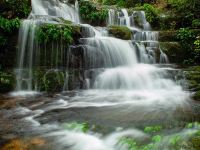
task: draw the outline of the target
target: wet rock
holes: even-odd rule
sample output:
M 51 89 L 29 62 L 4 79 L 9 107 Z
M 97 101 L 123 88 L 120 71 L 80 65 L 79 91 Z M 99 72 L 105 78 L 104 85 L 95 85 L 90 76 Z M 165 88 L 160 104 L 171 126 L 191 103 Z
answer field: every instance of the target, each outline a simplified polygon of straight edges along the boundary
M 176 35 L 177 31 L 173 30 L 169 30 L 167 31 L 159 31 L 159 41 L 161 42 L 172 41 L 176 41 L 177 39 L 176 40 Z
M 110 26 L 108 29 L 109 34 L 117 38 L 119 38 L 125 40 L 131 40 L 132 34 L 131 30 L 127 27 L 123 26 Z
M 6 71 L 0 71 L 0 93 L 4 93 L 12 91 L 15 87 L 16 80 L 15 82 L 15 76 L 13 75 L 14 74 Z
M 160 42 L 160 48 L 164 51 L 162 52 L 166 53 L 169 59 L 170 63 L 176 63 L 180 64 L 182 63 L 184 59 L 186 54 L 183 50 L 182 45 L 181 47 L 180 43 L 176 42 Z
M 64 83 L 64 73 L 60 71 L 56 70 L 49 70 L 44 76 L 44 80 L 45 90 L 48 92 L 58 92 L 62 91 L 62 90 Z
M 184 73 L 188 83 L 188 86 L 189 90 L 193 91 L 194 92 L 193 97 L 194 100 L 200 100 L 200 75 L 199 77 L 200 73 L 200 66 L 192 66 L 194 67 L 190 67 L 184 70 Z
M 3 146 L 0 150 L 29 150 L 38 149 L 42 149 L 43 146 L 45 146 L 46 142 L 44 139 L 40 138 L 32 138 L 34 139 L 26 140 L 20 139 L 16 139 L 12 140 Z

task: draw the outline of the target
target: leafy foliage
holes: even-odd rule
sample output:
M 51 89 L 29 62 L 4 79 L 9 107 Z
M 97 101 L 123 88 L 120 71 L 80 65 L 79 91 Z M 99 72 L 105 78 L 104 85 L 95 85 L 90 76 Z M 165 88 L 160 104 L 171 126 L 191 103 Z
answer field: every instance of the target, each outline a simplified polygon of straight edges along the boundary
M 84 132 L 85 133 L 89 131 L 89 124 L 87 123 L 81 123 L 74 122 L 70 123 L 67 123 L 63 124 L 63 128 L 68 130 L 72 130 Z
M 105 7 L 100 5 L 98 6 L 95 4 L 89 1 L 82 0 L 79 2 L 80 10 L 80 14 L 82 19 L 90 23 L 97 25 L 102 25 L 100 24 L 105 23 L 108 15 L 108 9 Z
M 160 10 L 153 5 L 151 4 L 146 4 L 146 2 L 143 6 L 135 7 L 136 10 L 144 10 L 146 15 L 147 21 L 153 25 L 154 25 L 158 24 L 159 20 L 159 18 Z
M 37 35 L 37 39 L 39 42 L 40 43 L 44 43 L 42 42 L 46 43 L 57 40 L 61 40 L 65 41 L 68 45 L 72 43 L 73 40 L 72 35 L 72 27 L 70 25 L 66 25 L 50 24 L 45 24 L 43 25 L 38 28 Z
M 159 18 L 158 19 L 159 10 L 152 5 L 148 4 L 144 4 L 143 7 L 145 11 L 148 22 L 150 22 L 152 24 L 156 24 L 158 22 Z
M 20 20 L 17 18 L 11 20 L 7 19 L 4 18 L 0 16 L 0 30 L 2 30 L 2 31 L 7 33 L 11 33 L 16 30 L 20 27 Z
M 200 19 L 194 19 L 192 22 L 192 27 L 195 28 L 200 28 Z
M 173 11 L 179 15 L 182 19 L 181 26 L 183 27 L 187 27 L 192 25 L 192 21 L 196 18 L 200 18 L 200 5 L 199 0 L 169 0 L 168 2 L 172 7 Z
M 2 16 L 10 18 L 14 18 L 18 17 L 20 18 L 24 18 L 28 16 L 31 10 L 31 7 L 29 2 L 31 1 L 27 0 L 2 0 L 2 4 L 3 10 L 2 8 L 3 12 L 1 14 Z M 9 14 L 11 13 L 7 14 L 6 12 L 9 12 L 10 11 L 13 13 Z
M 198 63 L 200 63 L 200 41 L 199 36 L 196 41 L 195 39 L 194 45 L 195 49 L 194 47 L 194 51 L 195 61 Z
M 179 29 L 176 36 L 177 40 L 179 40 L 184 49 L 185 56 L 187 56 L 187 59 L 186 57 L 184 63 L 187 64 L 189 64 L 194 63 L 194 59 L 193 61 L 194 55 L 194 44 L 193 44 L 195 39 L 195 35 L 193 31 L 188 28 L 183 28 Z
M 144 132 L 149 133 L 157 132 L 161 131 L 162 127 L 160 126 L 147 126 L 146 128 L 145 126 Z

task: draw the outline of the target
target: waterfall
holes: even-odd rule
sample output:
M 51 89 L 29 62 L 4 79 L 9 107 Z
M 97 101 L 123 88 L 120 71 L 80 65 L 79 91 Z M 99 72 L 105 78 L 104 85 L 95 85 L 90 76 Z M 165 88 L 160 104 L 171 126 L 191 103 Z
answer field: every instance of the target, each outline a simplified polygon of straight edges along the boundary
M 109 10 L 108 21 L 108 26 L 111 25 L 127 26 L 133 33 L 133 42 L 136 46 L 138 50 L 139 60 L 142 63 L 167 63 L 169 62 L 167 56 L 160 48 L 158 39 L 159 35 L 157 31 L 152 31 L 151 28 L 150 24 L 146 19 L 145 12 L 143 11 L 134 11 L 133 10 L 132 15 L 129 15 L 126 9 L 121 9 L 121 11 L 117 12 L 115 10 L 111 9 Z M 158 61 L 157 57 L 161 57 Z
M 17 68 L 15 69 L 17 82 L 16 91 L 21 91 L 23 90 L 28 91 L 37 90 L 37 80 L 33 85 L 33 70 L 35 66 L 44 66 L 48 68 L 58 68 L 59 65 L 66 63 L 66 48 L 62 40 L 56 41 L 50 45 L 43 44 L 41 48 L 36 39 L 36 31 L 39 26 L 46 23 L 51 24 L 57 24 L 62 23 L 59 17 L 61 17 L 67 20 L 74 22 L 79 23 L 78 5 L 78 1 L 75 2 L 75 6 L 69 5 L 62 3 L 58 0 L 32 0 L 32 11 L 28 18 L 22 22 L 20 28 L 19 32 L 18 53 L 18 58 Z
M 75 2 L 75 6 L 71 6 L 61 2 L 58 0 L 32 0 L 32 10 L 31 14 L 35 15 L 39 15 L 46 16 L 44 15 L 52 16 L 61 17 L 67 20 L 74 22 L 79 23 L 78 5 L 77 4 L 78 1 Z
M 61 68 L 64 73 L 63 78 L 65 78 L 63 88 L 63 93 L 56 94 L 50 98 L 36 98 L 36 104 L 32 101 L 25 103 L 24 107 L 29 105 L 28 114 L 20 112 L 25 119 L 22 123 L 29 127 L 29 120 L 38 122 L 37 126 L 31 126 L 28 131 L 38 129 L 37 133 L 41 133 L 39 137 L 44 133 L 50 132 L 50 134 L 44 135 L 45 143 L 49 147 L 55 145 L 52 149 L 89 150 L 103 150 L 126 149 L 129 147 L 119 147 L 119 140 L 125 137 L 135 137 L 134 139 L 142 139 L 145 143 L 149 141 L 151 146 L 154 141 L 145 133 L 135 129 L 131 130 L 116 132 L 107 137 L 90 132 L 84 133 L 80 133 L 76 131 L 69 131 L 63 126 L 64 131 L 59 129 L 66 120 L 89 121 L 108 125 L 108 127 L 121 125 L 134 127 L 137 122 L 144 122 L 144 124 L 155 121 L 155 123 L 162 122 L 164 123 L 174 118 L 175 113 L 182 113 L 182 108 L 188 107 L 189 93 L 184 91 L 182 87 L 174 81 L 170 72 L 177 70 L 167 66 L 158 64 L 168 63 L 167 55 L 160 49 L 158 38 L 158 32 L 152 31 L 143 11 L 136 11 L 130 16 L 126 9 L 121 9 L 118 13 L 111 9 L 109 12 L 108 25 L 119 25 L 126 26 L 133 31 L 133 40 L 123 40 L 115 38 L 109 36 L 105 27 L 95 27 L 85 24 L 80 24 L 78 9 L 78 1 L 73 5 L 62 3 L 58 0 L 32 0 L 32 5 L 33 9 L 28 19 L 24 20 L 21 25 L 19 33 L 19 47 L 18 62 L 16 70 L 17 87 L 16 91 L 37 91 L 37 82 L 43 82 L 35 80 L 33 70 L 43 66 L 46 70 L 45 75 L 53 71 L 57 72 Z M 44 24 L 55 24 L 59 25 L 63 23 L 61 17 L 81 26 L 81 38 L 73 45 L 65 45 L 62 40 L 57 40 L 46 43 L 39 44 L 36 39 L 37 33 L 37 28 Z M 53 126 L 49 128 L 49 123 L 54 122 Z M 48 128 L 47 132 L 40 132 L 44 129 Z M 94 133 L 98 127 L 93 126 Z M 19 102 L 23 106 L 25 100 Z M 20 114 L 15 117 L 20 119 L 21 122 Z M 16 111 L 14 108 L 8 112 Z M 74 61 L 74 66 L 70 62 Z M 37 117 L 37 121 L 33 119 Z M 72 92 L 68 91 L 75 90 Z M 56 132 L 51 131 L 56 130 Z

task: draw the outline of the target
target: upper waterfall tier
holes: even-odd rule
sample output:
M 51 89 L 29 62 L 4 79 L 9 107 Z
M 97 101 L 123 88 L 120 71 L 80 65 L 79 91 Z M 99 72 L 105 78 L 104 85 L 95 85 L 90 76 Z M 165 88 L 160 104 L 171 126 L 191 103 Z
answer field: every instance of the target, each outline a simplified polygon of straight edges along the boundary
M 47 15 L 52 16 L 61 17 L 67 20 L 78 23 L 80 22 L 79 18 L 79 14 L 77 13 L 79 12 L 78 1 L 76 1 L 74 6 L 60 2 L 59 0 L 32 0 L 32 15 Z

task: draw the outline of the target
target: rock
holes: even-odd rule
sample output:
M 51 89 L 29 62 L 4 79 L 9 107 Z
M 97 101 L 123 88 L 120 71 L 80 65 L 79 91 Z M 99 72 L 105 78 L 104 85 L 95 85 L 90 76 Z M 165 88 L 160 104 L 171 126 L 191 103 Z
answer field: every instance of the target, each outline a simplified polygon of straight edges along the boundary
M 166 53 L 169 59 L 170 63 L 176 63 L 180 64 L 184 62 L 183 61 L 186 55 L 184 51 L 183 50 L 182 45 L 181 47 L 180 43 L 176 42 L 160 42 L 160 47 L 164 53 Z
M 0 71 L 0 93 L 4 93 L 12 91 L 15 87 L 15 82 L 16 84 L 15 77 L 12 73 L 11 73 L 4 71 Z
M 125 40 L 131 40 L 132 34 L 131 30 L 127 27 L 123 26 L 109 26 L 108 29 L 109 34 L 117 38 L 119 38 Z
M 48 92 L 58 92 L 62 91 L 64 84 L 64 73 L 62 71 L 56 70 L 50 70 L 44 75 L 43 82 L 44 80 L 45 90 Z
M 164 42 L 171 41 L 169 42 L 173 41 L 177 41 L 176 36 L 177 31 L 175 30 L 170 30 L 166 31 L 159 31 L 159 40 L 160 42 Z
M 190 90 L 194 92 L 193 97 L 194 100 L 198 100 L 199 102 L 200 98 L 200 75 L 199 77 L 200 73 L 200 66 L 192 66 L 194 67 L 190 67 L 184 70 L 186 81 L 187 79 L 189 91 Z

